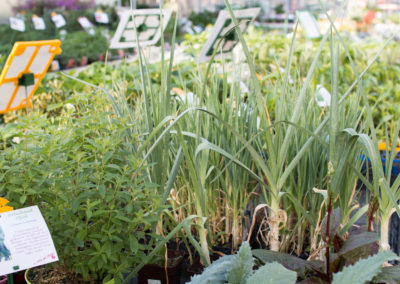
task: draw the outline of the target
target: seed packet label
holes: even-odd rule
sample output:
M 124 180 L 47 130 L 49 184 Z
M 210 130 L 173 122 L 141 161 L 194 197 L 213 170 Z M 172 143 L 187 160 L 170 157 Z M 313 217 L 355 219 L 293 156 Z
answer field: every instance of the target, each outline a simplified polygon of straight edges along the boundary
M 96 11 L 95 14 L 95 18 L 96 22 L 104 24 L 108 24 L 109 23 L 109 19 L 108 14 L 105 13 L 101 11 Z
M 7 212 L 0 214 L 0 274 L 4 275 L 53 262 L 58 261 L 58 256 L 48 228 L 40 211 L 37 206 L 33 206 L 25 208 Z
M 35 16 L 32 19 L 32 21 L 34 25 L 35 30 L 45 30 L 46 28 L 45 22 L 44 22 L 43 18 Z
M 77 19 L 79 23 L 85 31 L 92 35 L 96 34 L 95 33 L 94 26 L 86 17 L 80 17 Z
M 64 18 L 61 14 L 56 14 L 51 17 L 51 18 L 57 28 L 60 28 L 66 25 L 66 22 Z
M 19 18 L 14 17 L 10 17 L 9 20 L 11 29 L 22 32 L 26 31 L 25 30 L 25 24 L 24 20 L 23 20 Z
M 321 85 L 317 85 L 316 90 L 315 99 L 319 107 L 325 107 L 330 106 L 331 99 L 331 95 L 327 89 Z

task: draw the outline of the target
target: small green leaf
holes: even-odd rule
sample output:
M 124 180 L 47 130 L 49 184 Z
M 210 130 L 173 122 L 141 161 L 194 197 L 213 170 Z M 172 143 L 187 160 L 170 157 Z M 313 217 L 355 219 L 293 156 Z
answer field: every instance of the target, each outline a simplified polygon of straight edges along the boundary
M 88 209 L 87 208 L 86 213 L 87 218 L 89 221 L 92 215 L 92 211 Z
M 131 253 L 136 254 L 137 250 L 138 252 L 138 247 L 139 245 L 138 240 L 134 237 L 136 236 L 130 235 L 129 237 L 130 245 Z
M 22 195 L 19 199 L 20 203 L 23 205 L 25 202 L 27 198 L 27 196 L 26 195 Z

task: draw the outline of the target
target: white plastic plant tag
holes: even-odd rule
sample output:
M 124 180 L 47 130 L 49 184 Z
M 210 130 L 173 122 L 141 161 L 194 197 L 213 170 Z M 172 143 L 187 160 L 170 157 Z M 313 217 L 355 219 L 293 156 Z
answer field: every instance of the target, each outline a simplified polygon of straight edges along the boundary
M 327 89 L 321 85 L 317 85 L 316 89 L 315 98 L 316 101 L 319 107 L 325 107 L 330 106 L 331 99 L 331 95 Z
M 45 30 L 46 28 L 45 22 L 44 21 L 42 17 L 39 17 L 35 15 L 32 17 L 32 21 L 34 25 L 35 30 Z
M 109 19 L 108 14 L 103 12 L 99 10 L 95 12 L 95 18 L 96 22 L 104 24 L 108 24 L 109 23 Z
M 9 20 L 10 24 L 10 28 L 17 31 L 24 32 L 25 32 L 25 24 L 24 20 L 23 20 L 19 18 L 14 17 L 10 17 Z
M 95 33 L 94 26 L 86 17 L 80 17 L 77 19 L 79 23 L 85 31 L 92 35 L 96 34 Z
M 58 60 L 53 60 L 50 66 L 51 71 L 59 71 L 60 69 L 60 65 Z
M 160 280 L 148 279 L 147 283 L 150 284 L 161 284 L 162 282 Z
M 65 40 L 67 33 L 67 31 L 63 29 L 62 30 L 61 29 L 59 33 L 60 35 L 60 40 L 63 41 Z
M 19 271 L 38 266 L 58 261 L 58 256 L 51 236 L 49 230 L 41 213 L 37 206 L 33 206 L 25 208 L 7 212 L 0 214 L 0 245 L 1 249 L 0 260 L 0 270 L 1 274 L 10 274 Z
M 308 11 L 297 11 L 296 13 L 301 25 L 305 31 L 307 39 L 311 39 L 320 38 L 321 36 L 319 27 L 317 22 L 314 16 Z
M 51 18 L 54 23 L 56 27 L 56 28 L 60 28 L 66 25 L 66 22 L 63 16 L 60 14 L 53 13 Z

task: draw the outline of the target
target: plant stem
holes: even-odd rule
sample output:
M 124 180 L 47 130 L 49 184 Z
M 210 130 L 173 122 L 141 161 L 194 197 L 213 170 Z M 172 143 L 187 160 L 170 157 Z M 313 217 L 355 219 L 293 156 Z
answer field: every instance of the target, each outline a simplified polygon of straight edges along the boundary
M 199 230 L 200 244 L 202 252 L 204 255 L 207 261 L 207 263 L 202 264 L 205 266 L 207 266 L 211 264 L 210 259 L 208 246 L 207 237 L 207 231 L 204 226 L 205 226 L 205 223 L 203 218 L 199 218 Z
M 373 231 L 373 224 L 375 217 L 374 219 L 374 215 L 378 208 L 378 200 L 375 198 L 374 197 L 371 205 L 370 203 L 370 206 L 368 214 L 368 231 L 371 232 Z M 372 196 L 373 198 L 373 194 L 372 192 Z
M 380 230 L 380 246 L 382 250 L 390 250 L 389 237 L 389 225 L 391 213 L 386 216 L 382 215 L 381 217 Z
M 330 269 L 330 224 L 332 208 L 332 200 L 330 194 L 328 197 L 327 220 L 326 233 L 326 245 L 327 243 L 326 252 L 326 271 L 328 278 L 329 282 L 331 282 L 332 277 Z
M 275 251 L 279 251 L 280 246 L 279 235 L 280 237 L 279 228 L 280 222 L 279 209 L 280 211 L 279 205 L 279 201 L 276 197 L 272 197 L 271 202 L 271 212 L 269 220 L 269 225 L 270 229 L 269 234 L 270 250 Z
M 239 229 L 240 231 L 241 227 L 239 223 L 239 220 L 240 216 L 237 216 L 236 212 L 234 212 L 233 214 L 232 223 L 233 221 L 232 228 L 232 245 L 234 250 L 237 250 L 242 240 L 241 239 Z

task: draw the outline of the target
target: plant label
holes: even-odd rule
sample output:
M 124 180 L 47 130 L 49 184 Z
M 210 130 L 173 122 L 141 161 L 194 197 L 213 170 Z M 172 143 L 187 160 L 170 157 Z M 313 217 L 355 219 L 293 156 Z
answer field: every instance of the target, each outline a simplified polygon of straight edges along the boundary
M 89 33 L 91 35 L 95 35 L 94 25 L 85 17 L 80 17 L 77 19 L 79 23 L 85 31 Z
M 95 18 L 96 22 L 104 24 L 108 24 L 109 23 L 109 19 L 108 14 L 107 14 L 100 10 L 99 10 L 95 12 Z
M 37 206 L 33 206 L 25 208 L 7 212 L 0 214 L 0 268 L 1 274 L 8 274 L 34 267 L 58 261 L 58 256 L 51 236 L 49 230 L 41 213 Z
M 50 70 L 53 71 L 59 71 L 60 69 L 60 65 L 58 60 L 53 60 L 50 66 Z
M 203 47 L 201 51 L 197 60 L 198 63 L 202 63 L 207 61 L 211 59 L 213 52 L 217 52 L 216 54 L 215 58 L 219 58 L 224 55 L 232 52 L 235 47 L 239 42 L 239 38 L 234 30 L 235 26 L 228 11 L 224 10 L 219 12 L 218 17 L 213 28 L 209 37 Z M 240 30 L 245 33 L 250 24 L 253 22 L 260 12 L 260 8 L 252 8 L 248 9 L 236 10 L 235 9 L 234 14 L 238 22 Z M 198 32 L 197 27 L 194 27 L 194 31 L 197 33 Z M 219 48 L 218 53 L 216 49 Z
M 66 25 L 66 22 L 64 18 L 61 14 L 52 13 L 52 17 L 51 18 L 54 23 L 56 27 L 56 28 L 60 28 Z
M 161 37 L 161 18 L 163 22 L 163 29 L 165 30 L 172 15 L 172 10 L 168 9 L 164 9 L 160 11 L 160 9 L 141 9 L 137 10 L 124 10 L 121 15 L 121 19 L 114 35 L 111 40 L 110 47 L 111 49 L 136 48 L 138 44 L 136 38 L 136 32 L 138 35 L 140 46 L 149 46 L 157 44 Z
M 321 85 L 317 85 L 316 90 L 315 99 L 319 107 L 325 107 L 330 106 L 331 99 L 331 95 L 327 89 Z
M 10 24 L 10 28 L 17 31 L 24 32 L 25 32 L 25 23 L 23 19 L 18 18 L 14 17 L 10 17 L 9 20 Z
M 35 15 L 32 17 L 32 21 L 34 25 L 35 30 L 45 30 L 46 28 L 45 22 L 44 21 L 42 17 L 39 17 Z
M 313 39 L 320 38 L 321 36 L 318 24 L 314 16 L 308 11 L 297 11 L 296 13 L 301 25 L 305 31 L 307 39 Z
M 61 53 L 60 44 L 61 46 L 61 40 L 47 40 L 43 41 L 36 41 L 16 42 L 6 60 L 0 76 L 0 113 L 3 113 L 19 109 L 24 108 L 31 103 L 31 99 L 48 69 L 54 56 Z

